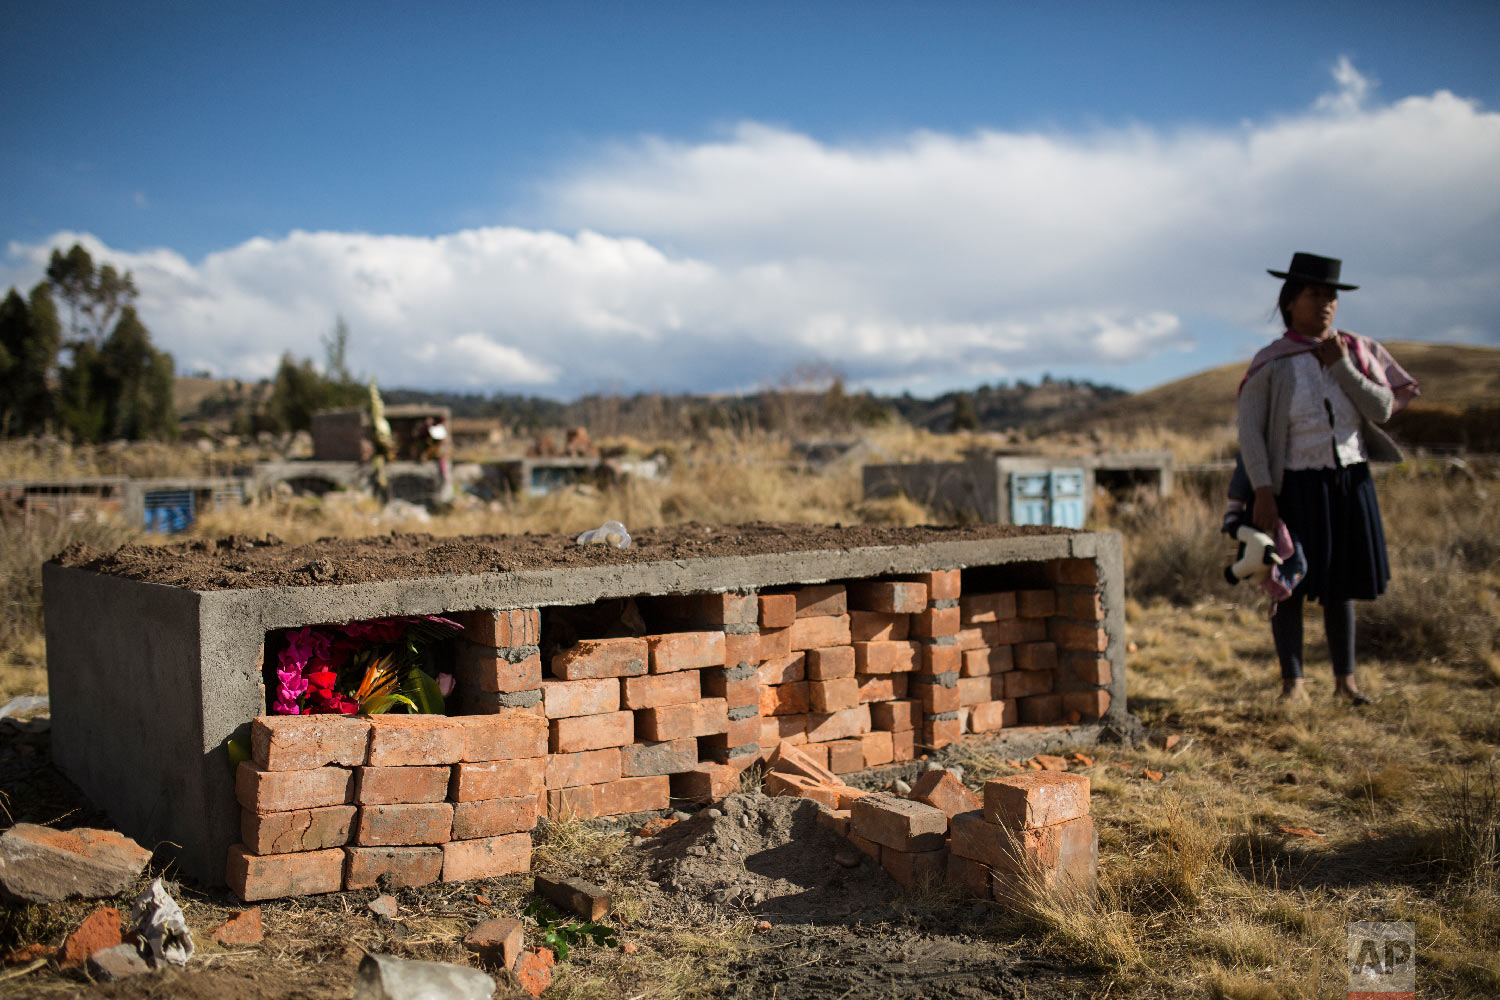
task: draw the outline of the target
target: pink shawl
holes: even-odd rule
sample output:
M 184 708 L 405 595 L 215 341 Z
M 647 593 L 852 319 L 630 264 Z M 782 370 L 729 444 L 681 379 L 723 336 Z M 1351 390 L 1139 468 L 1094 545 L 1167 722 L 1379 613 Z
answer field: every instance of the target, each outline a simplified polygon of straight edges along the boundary
M 1367 379 L 1392 390 L 1395 400 L 1392 414 L 1400 412 L 1421 391 L 1417 381 L 1397 363 L 1381 344 L 1364 336 L 1341 330 L 1335 334 L 1343 340 L 1356 367 Z M 1250 376 L 1270 362 L 1285 357 L 1314 350 L 1320 342 L 1287 329 L 1283 336 L 1258 352 L 1252 360 L 1240 385 L 1240 391 Z

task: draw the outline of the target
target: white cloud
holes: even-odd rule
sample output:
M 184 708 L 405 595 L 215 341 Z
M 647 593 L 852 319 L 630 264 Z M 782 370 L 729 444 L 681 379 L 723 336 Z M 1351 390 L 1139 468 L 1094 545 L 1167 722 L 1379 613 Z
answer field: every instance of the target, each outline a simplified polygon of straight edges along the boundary
M 1217 129 L 1101 129 L 1082 134 L 920 132 L 873 144 L 836 144 L 751 122 L 714 141 L 693 143 L 648 138 L 606 151 L 560 176 L 537 211 L 552 229 L 477 228 L 430 238 L 298 231 L 276 239 L 257 238 L 192 263 L 167 249 L 128 254 L 70 232 L 31 247 L 12 244 L 0 281 L 26 285 L 38 278 L 50 248 L 77 240 L 136 275 L 143 313 L 159 341 L 180 358 L 239 375 L 269 375 L 281 350 L 314 357 L 338 313 L 351 324 L 353 365 L 390 384 L 569 394 L 596 389 L 724 389 L 776 382 L 799 363 L 831 362 L 859 381 L 916 384 L 961 372 L 979 379 L 1014 373 L 1109 369 L 1192 348 L 1195 328 L 1244 330 L 1243 342 L 1217 360 L 1245 353 L 1266 328 L 1276 284 L 1263 273 L 1302 249 L 1345 257 L 1347 277 L 1365 287 L 1345 298 L 1340 320 L 1383 338 L 1500 342 L 1500 239 L 1500 116 L 1445 91 L 1376 104 L 1373 81 L 1344 58 L 1333 68 L 1334 88 L 1299 115 Z

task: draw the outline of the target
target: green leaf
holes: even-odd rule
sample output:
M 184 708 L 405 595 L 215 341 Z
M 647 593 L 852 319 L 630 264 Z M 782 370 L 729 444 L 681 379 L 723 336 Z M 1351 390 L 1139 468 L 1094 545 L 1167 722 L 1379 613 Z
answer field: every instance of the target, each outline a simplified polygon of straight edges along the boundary
M 401 694 L 409 699 L 415 713 L 444 715 L 446 706 L 443 697 L 435 679 L 419 668 L 412 668 L 403 675 Z
M 360 705 L 360 711 L 368 715 L 386 714 L 397 704 L 403 704 L 409 707 L 413 712 L 417 711 L 416 705 L 408 698 L 401 694 L 392 693 L 373 696 Z
M 232 738 L 226 741 L 226 749 L 228 754 L 231 770 L 235 770 L 240 762 L 251 760 L 251 750 L 244 740 Z

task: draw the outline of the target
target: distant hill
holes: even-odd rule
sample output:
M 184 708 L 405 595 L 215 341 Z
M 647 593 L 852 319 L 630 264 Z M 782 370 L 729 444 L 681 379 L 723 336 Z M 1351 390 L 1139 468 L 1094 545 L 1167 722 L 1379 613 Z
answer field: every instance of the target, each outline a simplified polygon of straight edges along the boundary
M 1124 432 L 1161 428 L 1187 435 L 1207 434 L 1234 425 L 1236 392 L 1246 366 L 1243 362 L 1218 367 L 1141 392 L 1113 399 L 1057 423 L 1060 428 L 1071 430 L 1095 429 Z M 1387 348 L 1422 385 L 1422 394 L 1411 410 L 1463 411 L 1495 406 L 1500 398 L 1500 348 L 1389 341 Z

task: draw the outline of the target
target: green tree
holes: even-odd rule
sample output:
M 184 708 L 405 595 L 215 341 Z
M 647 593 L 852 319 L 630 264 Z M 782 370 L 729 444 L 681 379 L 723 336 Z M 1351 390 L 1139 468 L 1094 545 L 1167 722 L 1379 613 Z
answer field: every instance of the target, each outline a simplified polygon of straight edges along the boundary
M 956 431 L 975 430 L 978 426 L 978 421 L 973 400 L 968 392 L 959 392 L 954 397 L 954 407 L 949 431 Z
M 97 345 L 103 341 L 118 315 L 133 302 L 138 292 L 129 271 L 121 274 L 111 265 L 96 266 L 89 252 L 76 242 L 65 255 L 54 248 L 46 273 L 48 279 L 69 308 L 69 328 L 74 340 L 87 339 Z
M 310 429 L 312 415 L 319 410 L 363 405 L 368 391 L 349 370 L 347 356 L 350 337 L 348 325 L 340 315 L 331 334 L 321 338 L 325 353 L 325 366 L 321 373 L 311 359 L 298 359 L 289 352 L 283 354 L 261 417 L 255 422 L 263 429 L 280 431 Z
M 177 429 L 173 397 L 174 365 L 170 355 L 154 348 L 147 330 L 132 306 L 125 306 L 120 313 L 119 319 L 100 351 L 100 378 L 106 390 L 106 424 L 109 436 L 130 439 L 175 437 Z
M 42 281 L 33 289 L 29 301 L 12 288 L 0 304 L 0 434 L 26 434 L 44 431 L 55 416 L 51 388 L 61 344 L 61 330 L 47 283 Z

